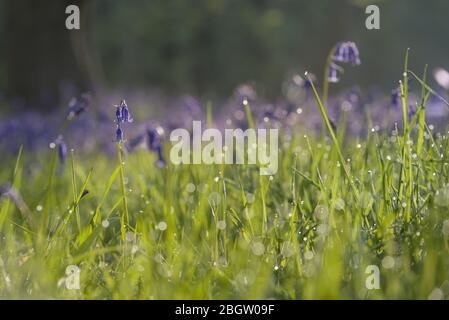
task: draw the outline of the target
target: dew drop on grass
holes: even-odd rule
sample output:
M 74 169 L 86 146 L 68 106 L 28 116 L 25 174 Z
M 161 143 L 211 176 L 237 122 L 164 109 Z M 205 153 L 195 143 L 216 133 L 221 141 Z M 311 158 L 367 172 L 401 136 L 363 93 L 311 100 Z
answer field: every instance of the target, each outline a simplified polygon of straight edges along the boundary
M 223 220 L 221 220 L 217 222 L 217 228 L 220 230 L 225 230 L 226 228 L 226 222 Z
M 109 222 L 108 220 L 103 220 L 101 224 L 102 224 L 102 227 L 107 228 L 108 228 L 110 223 Z
M 252 244 L 251 249 L 254 255 L 258 256 L 262 255 L 265 251 L 265 246 L 260 242 L 256 242 Z
M 393 257 L 389 256 L 385 256 L 382 260 L 382 267 L 386 269 L 390 269 L 394 267 L 395 263 L 395 259 Z
M 157 229 L 161 231 L 165 231 L 167 228 L 167 223 L 163 221 L 162 221 L 158 223 L 156 227 Z
M 319 205 L 315 208 L 314 213 L 315 217 L 320 220 L 325 220 L 328 216 L 329 213 L 327 207 L 323 205 Z
M 37 205 L 36 208 L 37 211 L 39 212 L 43 210 L 43 206 L 41 205 Z
M 56 146 L 57 145 L 53 142 L 49 144 L 50 149 L 54 149 Z
M 313 259 L 314 255 L 315 254 L 311 251 L 307 251 L 306 253 L 305 251 L 304 257 L 306 260 L 310 260 Z
M 343 211 L 345 208 L 345 201 L 341 198 L 339 198 L 335 200 L 335 209 L 341 211 Z

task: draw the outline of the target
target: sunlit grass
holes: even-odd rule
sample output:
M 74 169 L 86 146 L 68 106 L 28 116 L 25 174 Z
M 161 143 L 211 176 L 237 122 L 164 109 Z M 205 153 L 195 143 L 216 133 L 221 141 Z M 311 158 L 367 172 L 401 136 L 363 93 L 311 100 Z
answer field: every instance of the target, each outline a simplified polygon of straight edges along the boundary
M 400 85 L 403 119 L 395 128 L 383 131 L 367 125 L 364 139 L 348 135 L 346 117 L 334 128 L 326 112 L 328 85 L 323 100 L 309 78 L 327 132 L 320 134 L 297 128 L 290 134 L 280 131 L 279 169 L 275 176 L 261 176 L 257 165 L 172 165 L 169 160 L 164 168 L 156 164 L 157 156 L 145 149 L 128 153 L 119 142 L 116 158 L 100 151 L 87 154 L 73 150 L 64 166 L 58 163 L 56 147 L 32 154 L 22 147 L 14 159 L 5 154 L 0 171 L 1 190 L 0 212 L 0 298 L 156 299 L 399 299 L 447 298 L 449 294 L 449 235 L 448 132 L 435 132 L 425 119 L 425 108 L 429 95 L 437 95 L 425 82 L 426 74 L 421 78 L 409 70 L 406 57 Z M 408 116 L 408 75 L 413 76 L 422 86 L 421 103 L 414 116 Z M 65 270 L 70 264 L 81 268 L 80 290 L 68 290 L 65 285 Z M 366 287 L 366 268 L 372 264 L 380 268 L 380 289 L 370 290 Z M 247 100 L 244 106 L 249 127 L 256 127 Z M 209 103 L 207 110 L 208 127 L 213 126 L 212 107 Z M 170 145 L 166 143 L 164 147 L 167 160 Z

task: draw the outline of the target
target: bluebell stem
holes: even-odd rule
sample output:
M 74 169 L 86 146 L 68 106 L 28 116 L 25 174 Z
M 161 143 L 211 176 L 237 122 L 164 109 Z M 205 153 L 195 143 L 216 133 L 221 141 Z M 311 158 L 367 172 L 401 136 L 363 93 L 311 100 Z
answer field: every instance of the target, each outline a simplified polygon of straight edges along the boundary
M 158 148 L 157 147 L 158 160 L 156 162 L 157 166 L 160 167 L 164 167 L 166 163 L 164 158 L 163 156 L 162 147 L 160 144 Z

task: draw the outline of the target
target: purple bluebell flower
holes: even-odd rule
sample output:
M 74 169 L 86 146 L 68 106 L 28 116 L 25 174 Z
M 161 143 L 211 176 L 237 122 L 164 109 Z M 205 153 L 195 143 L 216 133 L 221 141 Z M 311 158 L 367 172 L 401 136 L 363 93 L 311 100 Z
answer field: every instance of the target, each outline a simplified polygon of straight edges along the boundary
M 123 142 L 124 138 L 123 130 L 119 127 L 117 127 L 116 134 L 116 141 L 119 142 Z
M 148 139 L 147 141 L 148 149 L 151 151 L 157 151 L 157 150 L 161 145 L 160 138 L 159 134 L 156 129 L 152 128 L 148 128 L 147 131 L 147 135 Z
M 343 72 L 343 69 L 334 62 L 349 63 L 353 66 L 360 65 L 360 60 L 358 48 L 354 42 L 347 41 L 345 42 L 341 42 L 336 45 L 329 68 L 328 81 L 332 83 L 335 83 L 339 81 L 338 72 Z
M 125 122 L 129 123 L 133 122 L 133 119 L 131 118 L 129 110 L 125 100 L 122 100 L 119 106 L 115 106 L 117 107 L 116 111 L 116 115 L 117 123 L 125 123 Z
M 341 42 L 337 44 L 333 57 L 333 61 L 335 61 L 345 63 L 350 63 L 354 66 L 356 65 L 360 65 L 361 61 L 360 63 L 359 51 L 355 43 L 353 42 L 348 41 L 344 42 Z
M 339 80 L 338 74 L 339 68 L 336 64 L 332 63 L 331 63 L 329 67 L 328 81 L 331 83 L 335 83 L 339 82 L 340 78 Z

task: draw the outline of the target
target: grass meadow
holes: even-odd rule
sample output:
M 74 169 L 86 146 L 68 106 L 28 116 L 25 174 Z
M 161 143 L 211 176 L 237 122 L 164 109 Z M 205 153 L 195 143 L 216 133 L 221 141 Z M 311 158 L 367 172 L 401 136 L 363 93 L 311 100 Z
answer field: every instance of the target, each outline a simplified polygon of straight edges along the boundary
M 23 147 L 13 154 L 5 153 L 1 156 L 0 179 L 0 297 L 4 299 L 391 299 L 446 299 L 449 295 L 449 135 L 446 128 L 436 128 L 426 119 L 426 106 L 431 97 L 444 99 L 427 84 L 426 76 L 409 71 L 406 57 L 404 68 L 400 67 L 399 104 L 401 120 L 388 127 L 378 127 L 372 120 L 370 107 L 363 109 L 363 135 L 350 134 L 352 122 L 343 115 L 335 123 L 329 119 L 327 108 L 329 81 L 324 82 L 324 90 L 307 75 L 313 100 L 309 107 L 320 113 L 321 130 L 307 130 L 299 125 L 289 130 L 279 127 L 279 169 L 274 176 L 260 176 L 258 165 L 174 165 L 168 160 L 163 166 L 158 163 L 158 154 L 145 149 L 127 150 L 124 142 L 117 142 L 118 152 L 113 155 L 97 150 L 88 153 L 69 145 L 63 165 L 59 159 L 60 145 L 53 143 L 35 152 Z M 66 268 L 71 264 L 80 268 L 80 290 L 69 290 L 66 286 Z M 409 79 L 414 81 L 418 104 L 414 113 L 409 113 Z M 379 288 L 369 288 L 369 266 L 377 266 L 380 272 Z M 169 160 L 170 142 L 164 139 L 159 156 Z M 214 122 L 214 106 L 208 109 L 210 125 Z M 331 58 L 326 72 L 332 72 Z M 132 101 L 127 100 L 133 113 Z M 135 114 L 134 124 L 140 120 Z

